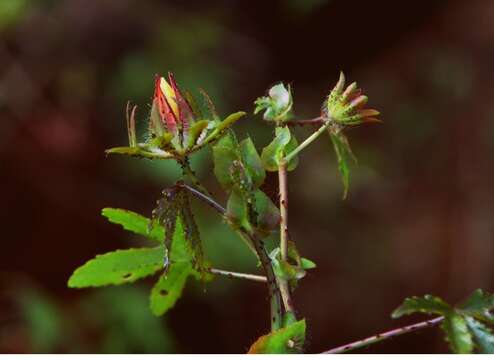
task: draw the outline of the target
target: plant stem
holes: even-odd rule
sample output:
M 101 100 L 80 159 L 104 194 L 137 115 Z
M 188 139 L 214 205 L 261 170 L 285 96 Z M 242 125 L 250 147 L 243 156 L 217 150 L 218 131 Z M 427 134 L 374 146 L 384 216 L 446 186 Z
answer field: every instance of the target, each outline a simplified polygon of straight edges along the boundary
M 258 282 L 267 282 L 267 277 L 258 275 L 243 273 L 227 271 L 213 268 L 211 268 L 207 270 L 213 274 L 227 276 L 225 277 L 250 280 Z
M 184 176 L 188 178 L 191 182 L 198 190 L 204 194 L 211 195 L 209 192 L 202 184 L 195 174 L 190 165 L 189 159 L 186 157 L 180 162 L 183 172 Z
M 442 322 L 444 318 L 442 316 L 436 318 L 392 330 L 375 335 L 362 340 L 357 341 L 341 346 L 332 349 L 324 352 L 326 354 L 332 354 L 343 353 L 367 346 L 381 341 L 389 339 L 396 336 L 408 333 L 414 331 L 434 326 Z
M 279 184 L 279 195 L 280 199 L 279 203 L 280 213 L 280 253 L 282 261 L 288 261 L 288 195 L 287 172 L 287 164 L 283 159 L 279 164 L 278 170 Z M 286 311 L 294 312 L 293 304 L 291 300 L 289 282 L 284 279 L 278 279 L 280 290 L 284 305 Z
M 254 249 L 266 275 L 266 281 L 268 286 L 271 308 L 271 330 L 274 331 L 282 327 L 282 319 L 283 315 L 280 291 L 270 258 L 264 245 L 264 243 L 255 233 L 250 233 L 243 229 L 236 229 L 237 233 L 243 238 L 247 240 L 247 243 L 251 245 Z M 183 183 L 178 183 L 177 186 L 180 186 L 192 193 L 195 197 L 209 205 L 218 212 L 221 216 L 225 218 L 226 210 L 207 194 L 191 187 Z
M 188 191 L 194 196 L 207 204 L 219 213 L 223 215 L 224 215 L 226 211 L 225 208 L 209 196 L 198 190 L 182 182 L 178 183 L 177 182 L 177 186 L 182 187 Z
M 290 160 L 306 147 L 315 140 L 330 126 L 331 123 L 329 120 L 316 131 L 301 143 L 300 143 L 298 147 L 293 150 L 292 152 L 285 156 L 284 160 L 288 163 Z
M 293 126 L 318 125 L 323 125 L 324 123 L 323 117 L 322 116 L 311 119 L 297 120 L 293 120 L 285 121 L 284 124 L 288 126 Z

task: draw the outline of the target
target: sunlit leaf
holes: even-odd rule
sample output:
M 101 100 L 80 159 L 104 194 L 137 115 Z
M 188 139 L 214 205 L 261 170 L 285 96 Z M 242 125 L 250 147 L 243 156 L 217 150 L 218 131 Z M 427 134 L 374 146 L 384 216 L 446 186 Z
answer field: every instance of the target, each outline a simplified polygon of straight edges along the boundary
M 305 340 L 306 323 L 304 319 L 299 321 L 263 336 L 262 336 L 249 348 L 249 354 L 278 354 L 297 353 L 301 353 Z
M 315 268 L 318 266 L 314 262 L 306 258 L 301 258 L 301 264 L 302 268 L 306 270 Z
M 157 316 L 163 315 L 167 311 L 174 306 L 176 302 L 180 297 L 188 277 L 192 274 L 193 270 L 191 264 L 187 262 L 179 262 L 177 263 L 173 263 L 167 273 L 161 276 L 151 291 L 150 300 L 150 307 L 152 312 Z
M 163 267 L 164 251 L 163 246 L 152 248 L 144 248 L 120 250 L 97 256 L 74 271 L 68 282 L 68 286 L 74 288 L 90 287 L 93 286 L 118 285 L 136 281 L 136 280 L 153 274 Z
M 114 208 L 104 208 L 102 211 L 102 215 L 106 217 L 110 222 L 121 225 L 124 229 L 149 238 L 162 243 L 164 236 L 164 230 L 162 226 L 156 225 L 150 228 L 151 220 L 145 217 L 129 210 Z

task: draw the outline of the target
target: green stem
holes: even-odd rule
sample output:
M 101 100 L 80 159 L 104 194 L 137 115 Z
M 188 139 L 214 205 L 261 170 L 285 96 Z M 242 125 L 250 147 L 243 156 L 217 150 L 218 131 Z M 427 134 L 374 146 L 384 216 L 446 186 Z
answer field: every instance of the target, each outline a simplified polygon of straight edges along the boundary
M 284 159 L 287 163 L 301 151 L 305 148 L 315 140 L 329 127 L 331 123 L 328 121 L 323 125 L 315 132 L 306 139 L 296 148 L 290 153 L 286 155 Z
M 287 164 L 283 159 L 279 164 L 278 170 L 279 184 L 279 190 L 280 226 L 280 253 L 282 261 L 288 261 L 288 195 L 287 172 Z M 285 309 L 288 312 L 294 312 L 293 304 L 291 300 L 290 289 L 289 284 L 287 280 L 278 278 L 278 281 Z

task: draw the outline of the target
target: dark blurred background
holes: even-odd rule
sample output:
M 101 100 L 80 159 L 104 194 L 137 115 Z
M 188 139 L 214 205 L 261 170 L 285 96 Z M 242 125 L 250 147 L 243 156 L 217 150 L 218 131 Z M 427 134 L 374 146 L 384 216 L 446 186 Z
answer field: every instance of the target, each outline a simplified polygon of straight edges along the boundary
M 297 172 L 290 173 L 291 233 L 303 255 L 319 264 L 297 288 L 294 299 L 298 312 L 309 321 L 307 352 L 318 352 L 422 317 L 392 321 L 389 315 L 405 296 L 433 293 L 455 303 L 477 288 L 494 289 L 493 153 L 494 149 L 494 118 L 492 110 L 494 75 L 494 4 L 491 0 L 449 1 L 392 1 L 294 0 L 262 1 L 1 0 L 0 7 L 0 215 L 2 235 L 0 266 L 0 352 L 150 352 L 227 353 L 244 352 L 257 337 L 268 331 L 267 289 L 261 284 L 220 279 L 208 284 L 189 282 L 182 300 L 162 318 L 153 317 L 147 307 L 150 280 L 118 288 L 75 290 L 65 287 L 71 272 L 95 254 L 147 243 L 106 222 L 99 214 L 104 206 L 125 207 L 149 215 L 162 188 L 174 181 L 180 172 L 173 164 L 104 156 L 104 148 L 127 144 L 124 114 L 127 99 L 140 105 L 139 120 L 143 128 L 153 89 L 154 74 L 173 71 L 182 87 L 207 89 L 222 116 L 237 110 L 253 111 L 253 101 L 279 79 L 293 84 L 296 115 L 301 118 L 317 116 L 323 100 L 337 79 L 339 70 L 344 70 L 350 82 L 356 79 L 370 98 L 370 106 L 381 110 L 384 124 L 355 128 L 347 133 L 360 164 L 353 166 L 349 199 L 341 201 L 342 190 L 330 142 L 323 138 L 304 152 Z M 201 204 L 195 204 L 208 256 L 218 268 L 257 272 L 255 259 L 235 236 Z M 440 333 L 431 329 L 375 345 L 364 352 L 447 352 Z M 248 116 L 236 126 L 240 133 L 253 135 L 259 147 L 267 145 L 272 132 L 258 117 Z M 195 155 L 193 163 L 200 177 L 221 200 L 225 200 L 213 176 L 207 152 Z M 276 177 L 268 179 L 267 191 L 276 194 Z M 296 129 L 299 140 L 308 135 L 311 129 Z

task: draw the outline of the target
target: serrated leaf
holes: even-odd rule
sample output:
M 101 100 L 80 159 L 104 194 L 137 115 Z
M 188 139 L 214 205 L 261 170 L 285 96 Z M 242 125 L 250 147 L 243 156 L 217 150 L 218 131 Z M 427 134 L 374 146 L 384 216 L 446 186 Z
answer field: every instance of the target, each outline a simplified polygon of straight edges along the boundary
M 454 311 L 451 311 L 445 314 L 445 318 L 442 323 L 441 327 L 446 334 L 446 339 L 448 342 L 452 351 L 456 353 L 465 354 L 470 354 L 473 350 L 473 342 L 472 337 L 468 329 L 466 321 L 461 315 Z
M 247 136 L 247 138 L 241 141 L 239 148 L 241 159 L 255 187 L 258 188 L 262 185 L 265 179 L 266 174 L 260 157 L 251 138 Z
M 102 215 L 108 219 L 112 223 L 120 225 L 126 230 L 139 234 L 161 243 L 163 242 L 164 234 L 164 229 L 162 226 L 158 225 L 153 226 L 149 232 L 151 220 L 139 214 L 129 210 L 114 208 L 104 208 L 102 211 Z
M 250 348 L 248 354 L 278 354 L 301 353 L 305 341 L 306 323 L 304 319 L 260 337 Z
M 480 353 L 487 354 L 494 354 L 494 336 L 492 330 L 479 321 L 470 316 L 466 316 L 465 319 L 468 327 L 470 331 L 474 338 L 475 343 Z
M 187 262 L 181 262 L 177 263 L 172 263 L 168 272 L 160 277 L 151 291 L 150 300 L 150 308 L 154 315 L 159 316 L 163 315 L 167 311 L 174 306 L 178 299 L 180 298 L 187 279 L 193 272 L 191 264 Z
M 277 127 L 276 130 L 275 137 L 270 144 L 265 147 L 262 152 L 261 157 L 264 168 L 268 171 L 278 171 L 279 162 L 283 158 L 285 150 L 291 139 L 291 135 L 290 131 L 288 127 Z
M 97 256 L 74 271 L 68 282 L 68 287 L 77 288 L 96 286 L 117 285 L 132 282 L 136 280 L 153 274 L 163 267 L 164 251 L 164 247 L 160 246 L 153 248 L 144 248 L 120 250 Z
M 416 297 L 406 298 L 401 306 L 396 309 L 392 314 L 392 318 L 398 318 L 402 316 L 418 312 L 431 314 L 435 314 L 444 315 L 451 311 L 451 307 L 441 299 L 437 297 L 430 295 L 426 295 L 423 297 Z
M 342 132 L 334 133 L 328 130 L 330 137 L 332 141 L 335 152 L 337 158 L 338 166 L 344 189 L 343 194 L 343 199 L 346 199 L 348 193 L 350 178 L 350 173 L 349 164 L 350 160 L 356 161 L 347 139 Z
M 472 316 L 483 321 L 494 323 L 494 316 L 489 312 L 494 306 L 494 295 L 488 293 L 484 293 L 482 289 L 478 289 L 472 293 L 472 294 L 464 303 L 459 306 L 461 312 Z

